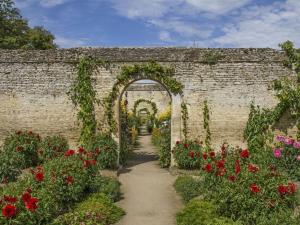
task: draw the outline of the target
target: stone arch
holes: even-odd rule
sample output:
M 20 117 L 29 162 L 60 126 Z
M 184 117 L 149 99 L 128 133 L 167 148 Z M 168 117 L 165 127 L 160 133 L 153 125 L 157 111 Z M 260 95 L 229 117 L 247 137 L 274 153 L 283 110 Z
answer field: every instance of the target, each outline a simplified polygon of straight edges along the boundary
M 113 86 L 111 92 L 105 100 L 105 113 L 110 131 L 115 139 L 119 145 L 119 154 L 120 152 L 120 145 L 121 141 L 120 128 L 120 109 L 121 99 L 124 92 L 125 92 L 129 85 L 139 80 L 145 79 L 150 80 L 157 82 L 162 85 L 169 94 L 171 101 L 171 147 L 170 151 L 176 145 L 176 141 L 181 140 L 181 113 L 182 93 L 183 85 L 179 82 L 173 77 L 174 70 L 171 68 L 165 67 L 155 62 L 152 62 L 144 64 L 136 64 L 132 66 L 124 66 L 121 71 L 121 74 L 117 78 L 117 80 Z M 171 166 L 175 165 L 174 157 L 171 151 Z M 114 119 L 117 118 L 117 121 Z M 119 164 L 119 158 L 118 161 Z
M 138 106 L 142 103 L 146 103 L 151 105 L 153 113 L 152 112 L 152 116 L 156 117 L 154 116 L 156 115 L 158 110 L 155 102 L 151 101 L 152 100 L 142 99 L 143 98 L 139 99 L 136 102 L 135 100 L 134 106 L 132 112 L 133 110 L 134 115 L 136 115 Z

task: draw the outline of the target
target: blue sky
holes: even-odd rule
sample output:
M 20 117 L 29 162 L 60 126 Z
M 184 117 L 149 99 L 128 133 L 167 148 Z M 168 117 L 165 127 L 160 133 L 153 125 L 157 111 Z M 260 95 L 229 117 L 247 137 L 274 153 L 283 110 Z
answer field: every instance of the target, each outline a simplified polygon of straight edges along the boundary
M 16 6 L 20 9 L 23 16 L 28 19 L 30 26 L 43 26 L 56 36 L 56 43 L 63 48 L 86 46 L 103 46 L 107 47 L 118 46 L 126 47 L 131 46 L 185 46 L 208 47 L 268 47 L 277 48 L 279 43 L 286 40 L 292 41 L 300 48 L 300 0 L 169 0 L 15 0 Z

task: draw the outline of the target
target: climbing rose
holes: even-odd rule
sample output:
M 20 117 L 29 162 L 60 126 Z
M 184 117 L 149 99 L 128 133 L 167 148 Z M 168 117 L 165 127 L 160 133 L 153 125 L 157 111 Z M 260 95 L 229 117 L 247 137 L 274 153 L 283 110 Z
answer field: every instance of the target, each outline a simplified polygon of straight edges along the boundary
M 224 168 L 225 164 L 225 160 L 223 159 L 216 162 L 217 169 L 218 168 L 219 169 Z
M 194 158 L 194 152 L 192 151 L 191 150 L 188 154 L 190 158 Z
M 208 156 L 207 155 L 206 153 L 203 153 L 203 158 L 206 160 Z
M 236 160 L 235 165 L 235 173 L 238 174 L 240 173 L 241 169 L 239 160 Z
M 249 157 L 249 153 L 248 149 L 244 149 L 246 150 L 242 150 L 240 154 L 241 157 L 244 158 L 248 158 Z
M 273 153 L 276 158 L 280 158 L 282 154 L 281 149 L 274 149 Z
M 279 185 L 278 187 L 278 191 L 280 195 L 283 195 L 287 193 L 288 191 L 288 187 L 285 185 Z
M 4 196 L 4 200 L 7 202 L 14 203 L 18 200 L 17 197 L 8 196 Z
M 185 148 L 188 148 L 189 146 L 186 142 L 184 145 Z
M 294 194 L 297 190 L 297 188 L 296 184 L 291 182 L 292 183 L 288 183 L 288 190 L 289 194 Z
M 231 175 L 227 178 L 231 181 L 234 182 L 236 179 L 237 178 L 233 175 Z
M 212 170 L 212 165 L 208 163 L 208 164 L 205 165 L 204 170 L 207 172 L 211 172 Z
M 85 153 L 85 149 L 83 147 L 79 147 L 78 150 L 78 151 L 80 154 Z
M 259 167 L 253 164 L 249 164 L 248 167 L 248 171 L 254 173 L 259 171 Z
M 40 172 L 39 172 L 35 174 L 35 179 L 38 183 L 39 182 L 43 181 L 44 177 L 44 174 Z
M 250 191 L 253 193 L 259 193 L 261 191 L 259 187 L 254 183 L 255 184 L 251 184 L 250 187 Z
M 67 184 L 70 185 L 74 183 L 74 178 L 72 176 L 68 176 L 66 179 Z
M 9 219 L 13 217 L 16 213 L 16 207 L 14 205 L 8 204 L 2 208 L 2 213 L 3 217 L 6 217 L 4 218 Z
M 37 208 L 38 199 L 33 197 L 31 198 L 27 201 L 26 200 L 25 205 L 26 209 L 28 209 L 30 211 L 35 211 Z
M 296 149 L 300 149 L 300 141 L 296 141 L 293 143 L 293 147 Z
M 180 141 L 176 141 L 176 145 L 179 145 L 180 143 Z
M 70 156 L 74 154 L 75 152 L 76 151 L 70 149 L 65 152 L 65 156 Z

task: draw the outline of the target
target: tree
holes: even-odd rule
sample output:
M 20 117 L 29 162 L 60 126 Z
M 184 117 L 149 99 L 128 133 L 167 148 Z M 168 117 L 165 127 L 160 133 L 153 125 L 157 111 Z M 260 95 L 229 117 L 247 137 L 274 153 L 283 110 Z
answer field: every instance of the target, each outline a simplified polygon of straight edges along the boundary
M 54 43 L 54 36 L 48 31 L 41 27 L 29 28 L 27 20 L 22 17 L 19 10 L 14 6 L 14 2 L 11 0 L 0 0 L 0 48 L 5 49 L 47 49 L 56 48 L 56 45 Z

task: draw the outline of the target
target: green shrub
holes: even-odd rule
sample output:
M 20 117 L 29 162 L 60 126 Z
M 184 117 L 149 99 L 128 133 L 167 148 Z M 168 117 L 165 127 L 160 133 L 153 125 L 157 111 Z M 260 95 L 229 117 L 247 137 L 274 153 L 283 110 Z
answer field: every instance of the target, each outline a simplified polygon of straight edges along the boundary
M 60 216 L 53 221 L 52 225 L 70 225 L 95 224 L 106 225 L 113 224 L 120 220 L 120 218 L 124 215 L 124 211 L 120 208 L 114 205 L 112 201 L 106 196 L 102 193 L 98 193 L 92 195 L 86 200 L 80 203 L 78 203 L 73 211 Z
M 159 150 L 158 153 L 160 166 L 163 168 L 169 167 L 170 166 L 171 158 L 171 134 L 169 129 L 164 129 L 166 130 L 162 130 L 161 134 L 161 138 L 159 146 Z
M 201 193 L 200 185 L 200 181 L 198 181 L 192 177 L 190 176 L 184 175 L 186 176 L 179 176 L 176 180 L 174 186 L 177 193 L 179 193 L 185 203 L 186 203 L 192 199 L 200 195 Z
M 120 199 L 121 192 L 120 191 L 120 182 L 117 180 L 112 178 L 100 176 L 95 176 L 97 177 L 92 177 L 89 186 L 89 191 L 95 193 L 103 193 L 114 201 L 116 201 Z
M 41 147 L 39 151 L 39 157 L 42 162 L 44 162 L 64 155 L 65 151 L 69 148 L 68 142 L 64 137 L 60 136 L 48 136 L 44 138 L 41 144 Z
M 88 147 L 89 150 L 95 151 L 99 153 L 97 159 L 97 164 L 100 169 L 112 169 L 116 168 L 117 164 L 118 152 L 118 146 L 117 144 L 110 135 L 104 134 L 98 134 L 93 141 Z
M 21 174 L 22 170 L 22 168 L 25 168 L 25 161 L 24 157 L 17 152 L 16 151 L 13 151 L 9 152 L 0 152 L 0 179 L 2 183 L 5 183 L 10 182 L 15 180 L 17 176 Z
M 214 225 L 238 225 L 239 223 L 233 221 L 227 218 L 221 217 L 219 217 L 217 213 L 214 205 L 210 202 L 195 199 L 190 201 L 182 211 L 177 214 L 177 225 L 209 225 L 207 224 Z
M 177 143 L 175 147 L 173 148 L 174 156 L 179 168 L 184 169 L 191 169 L 200 168 L 201 164 L 201 160 L 202 154 L 201 156 L 202 147 L 200 144 L 195 141 L 187 141 L 186 143 L 178 142 Z
M 20 168 L 22 169 L 30 167 L 35 166 L 37 165 L 39 161 L 38 156 L 38 150 L 40 143 L 41 140 L 39 135 L 34 133 L 31 131 L 17 131 L 17 132 L 11 135 L 4 140 L 3 147 L 3 152 L 8 153 L 15 151 L 13 152 L 17 152 L 24 158 L 25 164 Z
M 161 133 L 160 129 L 156 127 L 155 126 L 152 130 L 152 134 L 151 139 L 152 142 L 155 146 L 159 146 L 160 144 L 162 134 Z

